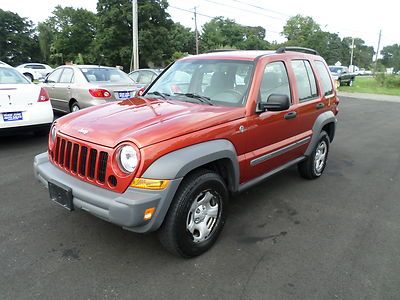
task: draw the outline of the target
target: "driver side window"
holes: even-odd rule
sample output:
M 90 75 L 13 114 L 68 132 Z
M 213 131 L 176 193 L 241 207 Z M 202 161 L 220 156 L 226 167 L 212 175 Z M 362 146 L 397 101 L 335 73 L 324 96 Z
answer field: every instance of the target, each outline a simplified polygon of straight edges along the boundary
M 286 68 L 282 61 L 278 61 L 267 64 L 264 70 L 263 78 L 261 83 L 260 90 L 261 103 L 266 103 L 270 95 L 273 94 L 287 95 L 291 99 L 290 89 L 288 76 Z
M 51 83 L 57 83 L 63 70 L 62 68 L 58 69 L 57 69 L 50 74 L 47 79 L 46 82 Z

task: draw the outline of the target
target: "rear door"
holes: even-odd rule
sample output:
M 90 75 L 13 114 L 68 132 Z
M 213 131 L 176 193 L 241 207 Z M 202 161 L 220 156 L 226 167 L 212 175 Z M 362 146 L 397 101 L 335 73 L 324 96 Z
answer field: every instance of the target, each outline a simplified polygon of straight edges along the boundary
M 294 75 L 297 94 L 296 97 L 297 124 L 296 125 L 300 132 L 307 136 L 312 136 L 312 128 L 319 114 L 326 109 L 325 104 L 319 91 L 318 92 L 318 87 L 315 72 L 310 61 L 306 59 L 294 59 L 289 62 Z M 297 154 L 302 155 L 305 149 L 301 148 L 296 149 L 301 152 Z

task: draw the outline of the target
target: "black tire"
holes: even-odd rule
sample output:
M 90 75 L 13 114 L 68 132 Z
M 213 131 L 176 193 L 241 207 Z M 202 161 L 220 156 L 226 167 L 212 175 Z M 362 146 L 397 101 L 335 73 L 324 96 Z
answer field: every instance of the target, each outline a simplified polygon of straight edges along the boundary
M 175 196 L 163 223 L 158 232 L 159 239 L 162 245 L 172 254 L 188 258 L 197 256 L 202 254 L 211 248 L 217 239 L 223 228 L 226 218 L 226 214 L 229 194 L 224 181 L 217 173 L 207 170 L 200 169 L 188 175 L 183 180 Z M 194 224 L 193 221 L 196 214 L 191 212 L 203 195 L 204 200 L 209 193 L 213 196 L 211 201 L 215 201 L 213 205 L 218 204 L 216 217 L 214 221 L 209 222 L 211 218 L 204 219 L 208 217 L 207 213 L 199 223 Z M 205 240 L 194 242 L 198 239 L 202 236 L 199 230 L 197 235 L 195 230 L 191 233 L 188 228 L 191 224 L 195 227 L 201 223 L 208 227 L 208 223 L 213 223 L 209 233 L 205 236 Z M 200 210 L 197 207 L 196 213 Z M 195 220 L 200 221 L 197 217 Z
M 348 83 L 347 85 L 350 87 L 353 85 L 353 79 L 351 79 Z
M 27 77 L 32 83 L 34 79 L 33 77 L 34 76 L 29 73 L 24 73 L 25 77 Z
M 78 110 L 80 110 L 80 107 L 77 101 L 73 101 L 70 105 L 70 112 L 80 111 Z
M 307 159 L 303 161 L 298 164 L 298 168 L 299 174 L 303 177 L 307 179 L 315 179 L 321 176 L 326 166 L 329 151 L 330 141 L 328 134 L 324 130 L 320 134 L 319 139 L 316 145 L 311 154 Z M 317 151 L 323 148 L 319 148 L 323 143 L 325 146 L 325 154 L 322 165 L 316 162 Z

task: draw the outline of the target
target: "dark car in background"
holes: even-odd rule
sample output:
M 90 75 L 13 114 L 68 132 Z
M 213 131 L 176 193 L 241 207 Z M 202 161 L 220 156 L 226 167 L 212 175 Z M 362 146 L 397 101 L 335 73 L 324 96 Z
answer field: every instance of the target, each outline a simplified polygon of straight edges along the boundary
M 349 68 L 342 66 L 329 66 L 329 69 L 332 75 L 333 80 L 335 81 L 336 87 L 338 87 L 344 85 L 352 86 L 353 83 L 355 79 L 356 74 L 349 72 Z

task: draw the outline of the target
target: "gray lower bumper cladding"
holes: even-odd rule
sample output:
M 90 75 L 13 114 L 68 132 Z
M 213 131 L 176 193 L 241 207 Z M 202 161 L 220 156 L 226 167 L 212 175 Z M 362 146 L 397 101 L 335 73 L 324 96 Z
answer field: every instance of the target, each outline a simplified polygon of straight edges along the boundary
M 49 161 L 47 152 L 35 156 L 34 162 L 34 171 L 35 177 L 47 187 L 49 180 L 61 183 L 66 186 L 72 189 L 73 204 L 75 209 L 81 209 L 90 213 L 98 217 L 132 231 L 137 232 L 147 232 L 157 230 L 162 223 L 177 189 L 182 179 L 180 178 L 172 180 L 166 189 L 159 191 L 155 191 L 133 188 L 129 188 L 122 194 L 111 191 L 91 184 L 78 179 L 64 172 L 55 166 Z M 155 206 L 156 210 L 151 220 L 145 221 L 144 216 L 145 209 Z

